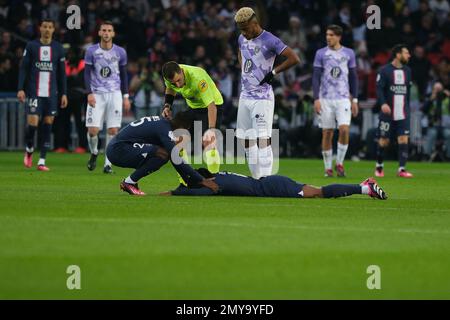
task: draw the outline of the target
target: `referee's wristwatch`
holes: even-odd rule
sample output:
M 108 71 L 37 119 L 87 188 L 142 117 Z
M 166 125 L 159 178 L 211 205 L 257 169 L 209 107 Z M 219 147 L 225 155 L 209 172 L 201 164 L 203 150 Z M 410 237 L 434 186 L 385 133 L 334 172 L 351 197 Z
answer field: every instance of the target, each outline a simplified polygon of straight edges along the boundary
M 353 98 L 352 101 L 354 103 L 358 103 L 358 99 L 357 98 Z
M 123 94 L 123 98 L 126 99 L 130 98 L 129 97 L 129 94 Z

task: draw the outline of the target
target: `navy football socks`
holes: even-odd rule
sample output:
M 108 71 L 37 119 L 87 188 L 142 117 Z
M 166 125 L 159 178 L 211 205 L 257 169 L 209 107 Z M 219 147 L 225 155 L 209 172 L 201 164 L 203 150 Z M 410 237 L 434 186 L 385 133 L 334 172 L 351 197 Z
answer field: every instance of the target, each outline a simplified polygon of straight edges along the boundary
M 26 128 L 25 136 L 25 140 L 26 146 L 29 150 L 32 150 L 34 147 L 34 139 L 37 128 L 36 126 L 28 125 Z
M 408 144 L 399 144 L 398 147 L 399 166 L 400 168 L 404 168 L 406 165 L 406 164 L 408 157 Z
M 163 159 L 158 157 L 153 157 L 148 159 L 145 162 L 131 174 L 130 177 L 133 181 L 138 181 L 142 178 L 148 175 L 162 167 L 168 160 Z
M 333 184 L 322 187 L 323 198 L 333 198 L 350 196 L 354 194 L 362 194 L 362 188 L 360 185 L 356 184 Z
M 47 152 L 50 147 L 51 134 L 52 124 L 48 124 L 44 123 L 43 122 L 42 127 L 43 143 L 40 149 L 40 158 L 45 160 Z

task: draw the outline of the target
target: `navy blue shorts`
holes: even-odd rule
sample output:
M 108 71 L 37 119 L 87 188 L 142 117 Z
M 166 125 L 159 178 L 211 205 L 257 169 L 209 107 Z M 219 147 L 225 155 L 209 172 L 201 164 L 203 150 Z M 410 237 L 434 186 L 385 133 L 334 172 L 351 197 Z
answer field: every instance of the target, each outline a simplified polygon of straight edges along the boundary
M 409 136 L 410 130 L 410 119 L 408 118 L 401 120 L 392 120 L 391 116 L 386 116 L 380 115 L 378 130 L 378 138 L 385 138 L 389 139 L 404 135 Z
M 114 137 L 107 146 L 106 155 L 113 165 L 120 167 L 127 168 L 139 168 L 145 161 L 147 158 L 154 157 L 159 147 L 155 145 L 138 143 L 128 142 L 115 141 Z
M 299 183 L 287 177 L 279 175 L 272 175 L 259 179 L 263 194 L 263 196 L 272 197 L 280 197 L 299 198 L 303 198 L 303 190 L 304 184 Z
M 31 97 L 26 99 L 25 108 L 28 115 L 36 115 L 44 117 L 49 116 L 56 116 L 58 108 L 57 103 L 57 98 L 53 97 L 43 98 L 45 97 Z

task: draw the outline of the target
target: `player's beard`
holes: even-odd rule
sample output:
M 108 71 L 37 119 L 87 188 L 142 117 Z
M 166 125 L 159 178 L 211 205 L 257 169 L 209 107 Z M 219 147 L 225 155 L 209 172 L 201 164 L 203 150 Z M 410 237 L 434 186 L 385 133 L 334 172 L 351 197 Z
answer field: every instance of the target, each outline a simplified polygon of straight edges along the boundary
M 51 41 L 52 37 L 52 34 L 50 33 L 43 33 L 41 38 L 46 42 L 47 42 Z

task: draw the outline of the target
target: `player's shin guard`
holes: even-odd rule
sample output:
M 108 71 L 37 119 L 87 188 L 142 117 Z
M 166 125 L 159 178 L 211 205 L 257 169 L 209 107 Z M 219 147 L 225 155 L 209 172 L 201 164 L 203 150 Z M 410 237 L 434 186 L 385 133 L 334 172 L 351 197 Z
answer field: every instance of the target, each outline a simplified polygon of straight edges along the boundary
M 161 168 L 168 160 L 157 157 L 153 157 L 148 159 L 138 168 L 130 175 L 130 178 L 136 183 L 142 178 Z
M 360 185 L 354 184 L 356 185 L 350 184 L 333 184 L 322 187 L 323 198 L 333 198 L 350 196 L 354 194 L 362 194 L 362 188 Z
M 32 153 L 34 150 L 34 143 L 35 133 L 37 129 L 37 127 L 36 126 L 28 125 L 26 129 L 25 136 L 26 150 L 28 153 Z
M 221 162 L 220 156 L 218 150 L 214 148 L 205 152 L 205 158 L 208 170 L 212 173 L 214 174 L 219 172 L 220 168 L 220 160 Z
M 109 143 L 112 139 L 115 136 L 113 135 L 107 134 L 106 136 L 105 151 L 107 150 L 106 149 Z M 111 162 L 109 160 L 106 155 L 106 153 L 105 154 L 105 162 L 104 166 L 111 166 Z
M 41 162 L 43 161 L 41 160 L 45 160 L 47 152 L 50 147 L 51 134 L 52 124 L 43 123 L 42 125 L 42 129 L 43 141 L 42 145 L 40 149 L 40 159 L 39 164 L 45 164 Z
M 87 134 L 87 139 L 90 151 L 91 154 L 96 155 L 98 154 L 98 135 L 92 136 L 88 133 Z
M 253 178 L 258 179 L 261 177 L 258 162 L 258 148 L 256 144 L 255 145 L 248 147 L 250 148 L 245 148 L 245 152 L 250 171 Z
M 399 144 L 398 147 L 399 166 L 399 168 L 405 168 L 408 157 L 408 144 Z
M 273 161 L 273 154 L 271 145 L 268 146 L 264 148 L 260 148 L 258 151 L 258 160 L 260 173 L 261 177 L 269 176 L 272 175 Z

